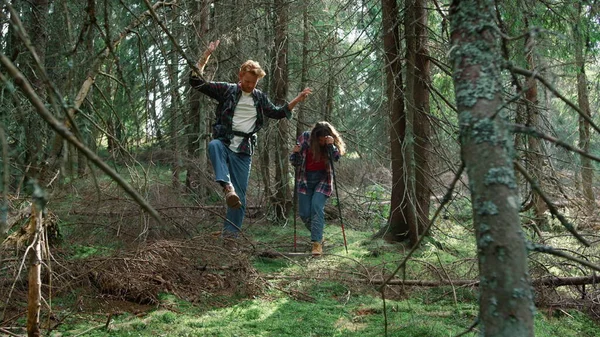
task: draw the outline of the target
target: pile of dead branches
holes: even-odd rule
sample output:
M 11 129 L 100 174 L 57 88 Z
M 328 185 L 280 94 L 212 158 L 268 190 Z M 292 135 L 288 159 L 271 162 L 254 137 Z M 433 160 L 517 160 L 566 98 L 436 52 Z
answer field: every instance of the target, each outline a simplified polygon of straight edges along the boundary
M 247 256 L 241 253 L 233 254 L 219 244 L 215 239 L 198 237 L 191 240 L 181 241 L 157 241 L 140 247 L 134 251 L 119 252 L 107 257 L 73 261 L 65 265 L 72 278 L 87 281 L 103 294 L 142 304 L 158 304 L 158 294 L 169 293 L 194 303 L 205 297 L 217 294 L 257 294 L 261 287 L 256 281 L 256 272 L 251 266 Z

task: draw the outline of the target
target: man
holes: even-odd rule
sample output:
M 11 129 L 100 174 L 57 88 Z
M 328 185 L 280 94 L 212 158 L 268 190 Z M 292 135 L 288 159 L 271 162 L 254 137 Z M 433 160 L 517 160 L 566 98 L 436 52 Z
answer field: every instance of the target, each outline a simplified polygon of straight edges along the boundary
M 216 120 L 213 126 L 213 139 L 209 144 L 209 156 L 215 172 L 215 181 L 222 186 L 227 206 L 227 216 L 224 223 L 223 236 L 236 238 L 241 229 L 246 207 L 246 194 L 251 166 L 251 158 L 256 142 L 256 132 L 263 126 L 265 117 L 276 119 L 291 118 L 291 112 L 297 103 L 301 102 L 313 91 L 307 87 L 291 101 L 283 106 L 275 106 L 264 93 L 256 88 L 258 81 L 267 74 L 256 61 L 248 60 L 240 67 L 238 84 L 206 81 L 193 71 L 190 77 L 190 83 L 192 87 L 218 101 L 216 112 Z M 212 53 L 219 44 L 218 40 L 210 43 L 197 65 L 201 73 Z

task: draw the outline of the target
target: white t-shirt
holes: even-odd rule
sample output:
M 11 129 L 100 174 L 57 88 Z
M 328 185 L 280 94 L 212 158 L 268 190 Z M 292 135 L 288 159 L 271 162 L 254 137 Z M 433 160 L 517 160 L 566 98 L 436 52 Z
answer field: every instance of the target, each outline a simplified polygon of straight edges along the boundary
M 235 109 L 232 124 L 232 130 L 247 133 L 249 133 L 253 131 L 255 127 L 257 118 L 257 112 L 254 106 L 254 101 L 250 93 L 243 92 Z M 243 137 L 234 135 L 229 148 L 236 153 L 238 152 L 238 147 L 243 140 Z

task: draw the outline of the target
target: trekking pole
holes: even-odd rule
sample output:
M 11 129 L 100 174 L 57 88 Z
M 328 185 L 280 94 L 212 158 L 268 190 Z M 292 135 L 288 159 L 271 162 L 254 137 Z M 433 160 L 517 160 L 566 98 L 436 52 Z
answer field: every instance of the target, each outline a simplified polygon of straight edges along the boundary
M 348 251 L 346 238 L 343 220 L 342 216 L 341 205 L 339 200 L 339 196 L 336 178 L 334 166 L 333 153 L 333 145 L 329 143 L 328 148 L 329 156 L 331 168 L 332 169 L 333 181 L 335 188 L 337 203 L 337 207 L 338 207 L 341 225 L 342 233 L 343 235 L 344 245 L 347 255 Z
M 293 169 L 295 170 L 294 179 L 293 203 L 293 214 L 294 236 L 294 252 L 298 251 L 297 250 L 297 222 L 296 218 L 297 214 L 297 187 L 298 171 L 299 171 L 297 166 Z

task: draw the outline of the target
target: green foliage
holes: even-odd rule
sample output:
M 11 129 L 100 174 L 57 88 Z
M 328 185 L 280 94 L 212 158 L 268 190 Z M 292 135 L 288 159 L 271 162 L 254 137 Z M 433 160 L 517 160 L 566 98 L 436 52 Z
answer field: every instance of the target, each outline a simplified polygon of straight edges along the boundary
M 70 248 L 73 250 L 73 254 L 71 255 L 73 259 L 85 259 L 96 256 L 109 256 L 112 251 L 112 249 L 106 247 L 98 246 L 89 246 L 75 245 Z
M 382 336 L 384 329 L 383 303 L 377 290 L 377 286 L 351 281 L 367 270 L 374 274 L 379 270 L 392 270 L 404 256 L 406 249 L 398 244 L 389 244 L 382 240 L 371 240 L 368 233 L 347 229 L 349 254 L 345 254 L 339 227 L 328 222 L 325 232 L 327 243 L 325 249 L 326 256 L 320 259 L 305 258 L 292 260 L 280 259 L 256 258 L 253 265 L 261 275 L 277 275 L 291 277 L 269 280 L 263 293 L 252 298 L 237 297 L 232 294 L 191 303 L 172 294 L 160 294 L 158 308 L 140 316 L 126 314 L 115 316 L 106 330 L 103 323 L 83 336 L 216 336 L 220 337 L 241 336 L 295 336 L 354 336 L 359 337 Z M 462 287 L 406 288 L 395 287 L 386 291 L 386 302 L 389 336 L 407 337 L 422 336 L 453 336 L 465 331 L 476 319 L 478 312 L 478 296 L 476 288 Z M 410 279 L 438 279 L 442 269 L 453 278 L 476 278 L 475 242 L 471 231 L 448 220 L 437 224 L 440 234 L 426 240 L 398 276 Z M 535 318 L 536 336 L 595 337 L 596 325 L 585 314 L 575 311 L 564 312 L 557 310 L 548 315 L 541 308 Z M 293 229 L 290 225 L 274 226 L 253 226 L 249 233 L 261 245 L 277 245 L 292 239 Z M 83 323 L 87 314 L 70 316 L 50 336 L 72 336 L 94 327 L 94 323 Z M 323 275 L 324 270 L 333 273 L 341 271 L 351 272 L 343 277 L 320 280 L 312 275 Z M 74 295 L 53 302 L 61 306 L 71 306 L 78 296 Z M 302 238 L 306 238 L 306 230 L 298 232 L 300 249 L 308 245 Z M 478 335 L 476 329 L 466 336 Z M 86 322 L 94 322 L 95 318 L 89 317 Z M 78 248 L 87 252 L 93 248 Z

